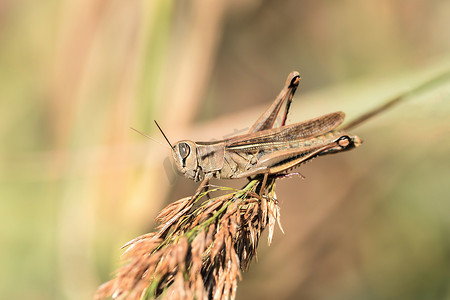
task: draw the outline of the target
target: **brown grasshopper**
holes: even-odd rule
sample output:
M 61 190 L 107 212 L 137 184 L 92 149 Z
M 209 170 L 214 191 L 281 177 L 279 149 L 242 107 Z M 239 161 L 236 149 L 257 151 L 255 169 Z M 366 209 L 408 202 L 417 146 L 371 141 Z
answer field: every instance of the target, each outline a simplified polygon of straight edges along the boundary
M 345 115 L 342 111 L 328 114 L 309 120 L 289 125 L 285 125 L 291 102 L 300 80 L 299 73 L 294 71 L 290 73 L 282 90 L 272 104 L 260 117 L 251 128 L 247 134 L 212 142 L 195 142 L 188 140 L 183 140 L 172 145 L 157 124 L 172 149 L 172 155 L 179 171 L 187 177 L 196 181 L 203 180 L 193 197 L 185 208 L 163 227 L 162 232 L 180 216 L 192 207 L 193 201 L 208 183 L 211 178 L 228 179 L 263 176 L 260 192 L 262 195 L 268 176 L 287 176 L 290 170 L 318 156 L 345 151 L 358 147 L 362 142 L 359 137 L 350 135 L 342 130 L 334 130 L 344 121 Z M 280 128 L 273 128 L 275 122 L 282 106 L 286 101 L 285 108 Z
M 344 121 L 345 116 L 344 112 L 336 112 L 321 116 L 317 118 L 289 125 L 285 124 L 291 101 L 300 81 L 299 72 L 290 72 L 284 87 L 273 103 L 251 128 L 247 134 L 212 142 L 195 142 L 187 140 L 182 140 L 171 146 L 173 158 L 179 171 L 187 177 L 196 181 L 213 178 L 226 179 L 252 177 L 258 175 L 268 176 L 284 173 L 317 156 L 345 151 L 360 146 L 361 140 L 356 136 L 351 136 L 344 131 L 333 130 Z M 276 119 L 282 105 L 286 101 L 286 107 L 280 127 L 273 128 Z

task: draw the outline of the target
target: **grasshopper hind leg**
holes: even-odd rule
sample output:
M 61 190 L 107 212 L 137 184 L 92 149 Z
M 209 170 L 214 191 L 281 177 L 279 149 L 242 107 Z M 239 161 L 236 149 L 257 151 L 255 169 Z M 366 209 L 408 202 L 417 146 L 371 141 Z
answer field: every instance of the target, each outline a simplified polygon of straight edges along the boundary
M 286 102 L 286 104 L 281 126 L 284 126 L 286 121 L 292 99 L 295 92 L 299 84 L 301 78 L 298 72 L 294 71 L 288 75 L 286 80 L 285 85 L 271 105 L 259 118 L 253 125 L 249 131 L 249 133 L 253 133 L 267 129 L 273 128 L 274 124 L 279 113 L 282 105 Z
M 301 77 L 295 72 L 294 72 L 290 74 L 292 77 L 287 77 L 291 79 L 290 87 L 289 85 L 290 91 L 288 97 L 286 101 L 285 109 L 282 120 L 281 125 L 281 126 L 285 126 L 291 103 L 296 90 L 299 84 L 300 79 Z

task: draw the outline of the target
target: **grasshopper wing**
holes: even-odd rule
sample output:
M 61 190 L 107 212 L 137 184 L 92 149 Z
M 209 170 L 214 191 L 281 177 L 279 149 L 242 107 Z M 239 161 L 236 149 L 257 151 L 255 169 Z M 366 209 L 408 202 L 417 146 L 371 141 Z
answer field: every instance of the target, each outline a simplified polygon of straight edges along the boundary
M 343 122 L 345 118 L 345 114 L 339 111 L 325 115 L 309 120 L 289 125 L 271 129 L 264 130 L 235 137 L 225 140 L 226 149 L 232 151 L 245 151 L 243 152 L 258 150 L 268 149 L 287 142 L 305 139 L 320 135 L 333 130 Z

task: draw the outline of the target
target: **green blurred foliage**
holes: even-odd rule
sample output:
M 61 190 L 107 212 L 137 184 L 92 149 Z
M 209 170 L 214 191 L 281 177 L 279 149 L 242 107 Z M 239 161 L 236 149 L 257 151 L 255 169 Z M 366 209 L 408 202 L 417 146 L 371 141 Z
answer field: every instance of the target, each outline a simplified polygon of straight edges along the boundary
M 223 116 L 229 132 L 253 124 L 249 116 L 257 116 L 279 91 L 287 74 L 296 68 L 302 75 L 301 87 L 292 108 L 291 123 L 334 110 L 344 110 L 350 120 L 450 69 L 450 6 L 448 1 L 432 0 L 394 1 L 172 1 L 158 0 L 136 1 L 41 1 L 0 1 L 0 133 L 2 144 L 0 155 L 0 249 L 0 299 L 89 299 L 97 286 L 108 279 L 118 263 L 121 244 L 152 229 L 153 219 L 161 207 L 195 189 L 195 183 L 179 178 L 175 185 L 165 177 L 163 163 L 168 154 L 166 148 L 147 143 L 130 131 L 129 126 L 154 134 L 153 119 L 159 120 L 173 139 L 196 136 L 189 128 L 198 121 L 212 132 L 223 130 L 213 119 Z M 300 169 L 308 179 L 300 183 L 294 180 L 280 181 L 278 188 L 286 234 L 276 233 L 273 247 L 261 246 L 259 261 L 252 266 L 238 289 L 238 298 L 244 299 L 449 299 L 450 244 L 449 240 L 450 150 L 450 82 L 447 77 L 354 130 L 365 142 L 361 148 L 343 155 L 316 160 Z

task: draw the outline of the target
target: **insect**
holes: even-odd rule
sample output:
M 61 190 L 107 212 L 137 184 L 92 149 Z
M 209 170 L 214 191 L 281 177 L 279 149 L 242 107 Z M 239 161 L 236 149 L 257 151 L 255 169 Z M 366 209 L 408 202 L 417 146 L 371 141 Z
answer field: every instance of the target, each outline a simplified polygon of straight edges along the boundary
M 267 176 L 281 174 L 286 174 L 292 169 L 318 156 L 345 151 L 358 147 L 362 142 L 359 137 L 350 135 L 346 132 L 341 130 L 335 130 L 344 120 L 345 116 L 344 112 L 336 112 L 324 115 L 317 118 L 289 125 L 285 124 L 293 96 L 299 84 L 300 78 L 299 73 L 294 71 L 290 73 L 282 90 L 272 104 L 255 123 L 247 134 L 212 142 L 195 142 L 188 140 L 182 140 L 172 146 L 166 137 L 171 146 L 173 159 L 179 171 L 187 177 L 195 181 L 208 180 L 212 178 L 227 179 L 251 177 L 259 175 Z M 282 106 L 286 101 L 285 108 L 280 127 L 273 128 L 275 122 Z

